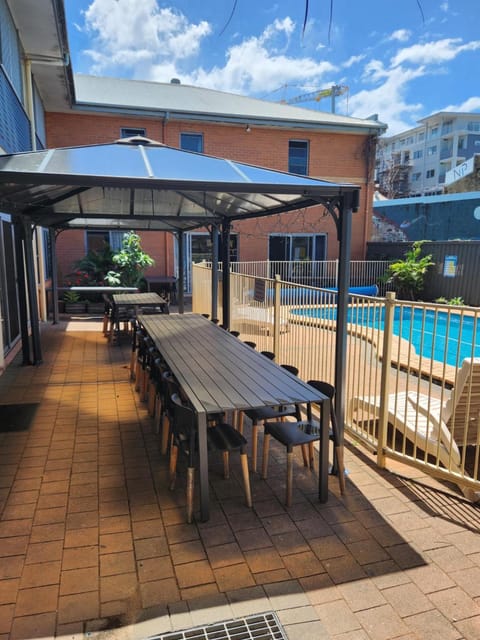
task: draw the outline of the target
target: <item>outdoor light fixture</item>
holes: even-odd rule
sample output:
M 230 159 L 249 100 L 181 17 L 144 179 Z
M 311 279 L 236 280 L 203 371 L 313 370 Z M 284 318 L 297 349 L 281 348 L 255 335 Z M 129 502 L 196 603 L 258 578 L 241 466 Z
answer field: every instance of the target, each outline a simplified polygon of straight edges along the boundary
M 247 124 L 245 130 L 248 133 L 252 132 L 251 131 L 250 125 Z

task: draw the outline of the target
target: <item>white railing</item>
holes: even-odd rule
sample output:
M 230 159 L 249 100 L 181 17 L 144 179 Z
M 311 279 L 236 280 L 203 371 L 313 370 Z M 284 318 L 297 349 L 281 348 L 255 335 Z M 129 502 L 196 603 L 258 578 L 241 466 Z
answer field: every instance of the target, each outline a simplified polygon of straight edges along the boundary
M 386 298 L 352 294 L 349 299 L 348 336 L 346 383 L 346 429 L 359 441 L 377 452 L 379 466 L 384 466 L 388 458 L 395 459 L 462 486 L 468 495 L 480 489 L 480 312 L 477 308 L 406 302 L 393 299 L 391 294 Z M 258 350 L 274 351 L 277 362 L 296 365 L 303 380 L 319 379 L 334 383 L 336 296 L 334 291 L 259 276 L 256 270 L 257 275 L 232 272 L 231 277 L 231 315 L 230 329 L 239 331 L 241 339 L 255 342 Z M 193 312 L 211 314 L 211 270 L 204 264 L 194 266 Z M 217 316 L 222 322 L 220 299 Z
M 337 286 L 338 268 L 338 260 L 328 261 L 265 261 L 231 262 L 231 272 L 238 274 L 261 278 L 268 278 L 273 279 L 278 275 L 284 281 L 308 286 L 329 288 Z M 391 261 L 350 261 L 350 285 L 354 287 L 377 285 L 382 296 L 385 291 L 385 286 L 382 279 Z

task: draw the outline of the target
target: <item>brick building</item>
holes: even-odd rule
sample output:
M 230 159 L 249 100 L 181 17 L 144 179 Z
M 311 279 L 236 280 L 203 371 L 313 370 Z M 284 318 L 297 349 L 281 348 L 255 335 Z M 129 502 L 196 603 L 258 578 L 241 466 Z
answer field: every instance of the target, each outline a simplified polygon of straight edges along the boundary
M 363 258 L 370 234 L 374 160 L 377 138 L 386 128 L 375 119 L 363 120 L 184 85 L 177 82 L 155 83 L 74 75 L 70 59 L 63 0 L 0 0 L 0 153 L 11 153 L 54 147 L 110 142 L 120 137 L 141 134 L 169 145 L 266 167 L 361 186 L 360 208 L 354 216 L 353 227 L 352 258 Z M 268 219 L 237 223 L 233 229 L 231 258 L 239 260 L 334 258 L 338 255 L 337 232 L 331 217 L 320 207 L 307 213 L 300 211 Z M 0 309 L 2 324 L 0 352 L 0 372 L 3 367 L 3 357 L 10 357 L 20 340 L 16 262 L 16 235 L 14 222 L 8 213 L 0 212 Z M 60 286 L 74 263 L 105 236 L 115 247 L 122 234 L 79 231 L 67 231 L 56 236 Z M 143 246 L 157 261 L 150 275 L 176 275 L 178 254 L 175 239 L 171 234 L 148 232 L 143 234 Z M 35 230 L 35 269 L 40 319 L 47 319 L 46 292 L 52 268 L 47 250 L 48 231 L 37 226 Z M 187 266 L 194 260 L 210 256 L 208 230 L 185 234 L 185 257 Z
M 103 143 L 134 135 L 142 135 L 170 146 L 275 169 L 361 186 L 360 209 L 354 217 L 352 240 L 352 258 L 362 260 L 370 233 L 374 157 L 377 137 L 386 127 L 374 119 L 363 120 L 184 85 L 177 81 L 158 83 L 75 75 L 75 102 L 70 109 L 45 114 L 48 147 Z M 232 230 L 231 259 L 241 261 L 307 259 L 335 259 L 338 254 L 337 233 L 332 219 L 321 206 L 307 213 L 295 212 L 267 219 L 236 223 Z M 142 232 L 142 247 L 155 258 L 156 265 L 147 272 L 150 276 L 175 275 L 177 250 L 174 235 L 157 232 Z M 71 271 L 73 263 L 98 241 L 99 232 L 69 231 L 58 235 L 57 246 L 60 280 Z M 210 238 L 207 230 L 186 234 L 184 252 L 187 270 L 187 291 L 189 286 L 189 263 L 210 256 Z M 104 235 L 114 247 L 120 242 L 120 236 Z

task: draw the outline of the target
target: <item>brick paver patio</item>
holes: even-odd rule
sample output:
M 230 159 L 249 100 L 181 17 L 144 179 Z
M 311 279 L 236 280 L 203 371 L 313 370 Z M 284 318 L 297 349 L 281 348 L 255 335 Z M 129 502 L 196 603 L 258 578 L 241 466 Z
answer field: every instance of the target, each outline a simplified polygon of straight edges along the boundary
M 0 403 L 39 403 L 30 429 L 0 434 L 0 640 L 54 637 L 143 639 L 170 631 L 275 610 L 290 640 L 372 640 L 406 639 L 479 640 L 480 631 L 480 510 L 447 488 L 402 467 L 396 474 L 376 469 L 367 453 L 349 441 L 345 461 L 349 472 L 346 496 L 339 496 L 337 479 L 331 477 L 329 503 L 318 504 L 316 476 L 297 463 L 294 474 L 294 505 L 288 510 L 283 506 L 285 465 L 283 448 L 272 448 L 269 480 L 252 473 L 253 510 L 243 506 L 240 469 L 232 455 L 232 475 L 227 482 L 221 475 L 221 460 L 211 462 L 212 515 L 208 523 L 185 524 L 182 473 L 174 493 L 166 487 L 166 460 L 161 457 L 150 417 L 129 380 L 129 343 L 110 346 L 102 335 L 100 323 L 64 323 L 43 328 L 44 363 L 37 367 L 22 367 L 18 357 L 0 378 Z

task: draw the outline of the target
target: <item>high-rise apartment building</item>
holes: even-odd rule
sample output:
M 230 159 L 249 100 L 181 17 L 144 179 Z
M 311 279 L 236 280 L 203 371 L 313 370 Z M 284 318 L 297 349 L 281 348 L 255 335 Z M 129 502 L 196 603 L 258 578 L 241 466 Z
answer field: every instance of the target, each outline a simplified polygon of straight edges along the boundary
M 376 175 L 380 191 L 389 198 L 399 198 L 426 195 L 434 195 L 443 193 L 446 173 L 480 152 L 480 113 L 438 112 L 419 121 L 418 126 L 393 136 L 381 138 L 377 149 L 376 166 Z

